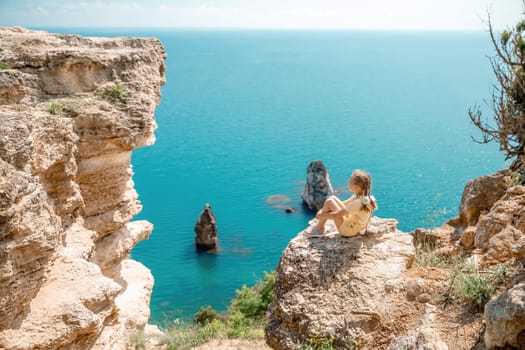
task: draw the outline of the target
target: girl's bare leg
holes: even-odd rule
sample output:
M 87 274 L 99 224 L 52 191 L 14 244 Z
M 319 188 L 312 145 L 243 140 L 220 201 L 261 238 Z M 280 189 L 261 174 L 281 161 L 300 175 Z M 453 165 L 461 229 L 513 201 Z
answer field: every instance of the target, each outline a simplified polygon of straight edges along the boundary
M 329 196 L 325 201 L 323 207 L 318 213 L 328 213 L 337 212 L 342 209 L 344 208 L 344 204 L 338 197 L 334 196 Z M 329 219 L 320 219 L 317 215 L 318 221 L 318 223 L 316 227 L 318 231 L 323 232 L 324 232 L 324 226 L 326 222 Z

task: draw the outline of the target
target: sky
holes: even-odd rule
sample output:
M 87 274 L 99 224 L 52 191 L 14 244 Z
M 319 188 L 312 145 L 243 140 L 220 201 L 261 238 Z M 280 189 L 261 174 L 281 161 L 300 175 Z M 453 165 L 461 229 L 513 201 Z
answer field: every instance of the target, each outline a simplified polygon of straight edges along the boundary
M 491 11 L 493 24 L 496 29 L 504 29 L 516 23 L 523 13 L 523 0 L 129 0 L 81 1 L 59 0 L 0 0 L 0 25 L 6 26 L 43 27 L 149 27 L 199 28 L 292 29 L 328 29 L 389 30 L 486 30 L 487 10 Z

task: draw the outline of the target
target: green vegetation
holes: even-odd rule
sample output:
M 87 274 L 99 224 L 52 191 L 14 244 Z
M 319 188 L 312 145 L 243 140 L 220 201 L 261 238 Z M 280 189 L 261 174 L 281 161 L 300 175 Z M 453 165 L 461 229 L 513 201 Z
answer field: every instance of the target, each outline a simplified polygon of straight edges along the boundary
M 346 337 L 342 339 L 336 339 L 332 337 L 323 336 L 321 330 L 315 334 L 311 335 L 306 342 L 296 350 L 334 350 L 339 349 L 354 350 L 358 349 L 359 345 L 352 337 Z
M 9 68 L 7 64 L 3 61 L 0 61 L 0 70 L 5 70 Z
M 139 331 L 133 335 L 130 341 L 131 345 L 132 345 L 134 350 L 144 350 L 146 345 L 146 337 L 143 331 Z
M 214 321 L 215 320 L 219 320 L 220 318 L 220 314 L 210 306 L 205 307 L 201 307 L 198 312 L 194 314 L 193 321 L 193 323 L 202 326 L 204 326 Z
M 498 142 L 501 150 L 505 152 L 507 159 L 514 159 L 510 169 L 524 168 L 525 125 L 525 20 L 521 20 L 514 27 L 503 31 L 499 37 L 494 33 L 489 14 L 489 32 L 496 54 L 491 59 L 492 68 L 497 81 L 493 86 L 492 98 L 493 122 L 480 119 L 482 115 L 479 107 L 469 109 L 469 116 L 472 122 L 480 129 L 482 136 L 480 143 Z
M 441 296 L 441 301 L 445 307 L 451 304 L 456 304 L 461 301 L 465 302 L 473 306 L 479 311 L 483 310 L 484 305 L 490 300 L 490 298 L 503 282 L 507 269 L 507 264 L 498 265 L 495 269 L 481 272 L 466 264 L 464 260 L 460 258 L 456 258 L 450 262 L 451 273 L 449 283 L 449 287 L 445 293 Z
M 449 266 L 449 263 L 445 257 L 436 253 L 435 248 L 435 243 L 427 237 L 426 232 L 423 239 L 419 241 L 415 248 L 416 248 L 416 257 L 414 263 L 415 266 L 426 267 L 424 266 L 445 267 Z M 442 211 L 438 206 L 438 201 L 442 194 L 438 194 L 434 199 L 433 205 L 425 208 L 425 216 L 424 227 L 429 228 L 431 233 L 435 229 L 438 224 Z
M 269 273 L 265 272 L 262 280 L 252 287 L 243 285 L 241 289 L 236 291 L 236 296 L 231 302 L 230 306 L 226 312 L 219 313 L 209 306 L 201 308 L 193 317 L 192 322 L 172 322 L 166 329 L 167 336 L 163 341 L 168 350 L 179 350 L 190 349 L 212 339 L 234 338 L 259 339 L 264 337 L 263 328 L 266 322 L 265 317 L 266 310 L 273 299 L 273 292 L 275 284 L 275 272 Z
M 439 207 L 439 201 L 442 196 L 442 192 L 435 195 L 432 205 L 425 205 L 425 217 L 423 227 L 428 228 L 432 230 L 436 228 L 439 224 L 441 217 L 443 213 L 443 209 Z
M 503 264 L 491 271 L 488 271 L 483 274 L 477 271 L 461 275 L 458 280 L 458 283 L 456 287 L 456 293 L 465 300 L 480 310 L 482 310 L 485 304 L 489 301 L 491 296 L 503 282 L 507 268 L 506 264 Z
M 224 338 L 224 334 L 225 324 L 219 320 L 215 320 L 203 326 L 192 324 L 183 324 L 179 326 L 172 326 L 166 330 L 166 336 L 163 340 L 163 342 L 167 347 L 168 350 L 189 350 L 212 339 L 220 338 Z
M 56 115 L 60 113 L 62 109 L 62 107 L 59 103 L 53 102 L 48 106 L 48 112 L 54 115 Z
M 429 241 L 424 240 L 424 241 L 416 246 L 416 257 L 413 265 L 422 267 L 429 266 L 445 268 L 449 266 L 449 263 L 447 259 L 441 255 L 436 253 L 434 243 Z
M 525 185 L 525 168 L 522 168 L 518 170 L 513 172 L 511 176 L 512 180 L 515 185 Z
M 122 102 L 124 102 L 125 90 L 124 86 L 118 84 L 114 86 L 106 88 L 97 89 L 95 93 L 97 96 L 101 98 L 109 101 L 113 103 Z

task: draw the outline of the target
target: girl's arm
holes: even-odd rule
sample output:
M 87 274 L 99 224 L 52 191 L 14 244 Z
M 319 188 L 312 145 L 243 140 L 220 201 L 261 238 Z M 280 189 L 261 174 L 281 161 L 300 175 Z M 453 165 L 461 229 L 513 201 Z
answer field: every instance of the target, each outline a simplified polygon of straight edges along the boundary
M 321 213 L 317 215 L 318 218 L 323 219 L 327 219 L 342 218 L 348 214 L 354 214 L 360 211 L 361 207 L 361 201 L 359 200 L 354 200 L 354 196 L 348 200 L 344 202 L 346 207 L 336 212 L 326 213 Z
M 340 218 L 344 217 L 348 213 L 346 209 L 342 209 L 336 212 L 324 213 L 318 213 L 317 216 L 318 219 L 331 219 Z
M 353 195 L 349 198 L 348 199 L 343 201 L 344 205 L 347 206 L 355 199 L 355 194 Z

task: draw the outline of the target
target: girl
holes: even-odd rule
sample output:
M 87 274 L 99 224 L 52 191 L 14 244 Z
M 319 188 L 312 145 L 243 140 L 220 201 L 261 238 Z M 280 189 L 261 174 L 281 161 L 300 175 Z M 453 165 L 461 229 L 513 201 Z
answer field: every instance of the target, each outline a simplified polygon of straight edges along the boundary
M 354 193 L 349 199 L 342 201 L 334 195 L 327 198 L 321 210 L 317 213 L 316 217 L 318 221 L 317 225 L 311 228 L 307 234 L 313 236 L 324 235 L 324 226 L 327 220 L 333 220 L 341 236 L 350 237 L 357 235 L 357 233 L 366 228 L 370 220 L 373 211 L 377 209 L 377 204 L 375 198 L 371 194 L 371 178 L 369 174 L 360 170 L 355 170 L 352 174 L 349 181 L 349 190 Z

